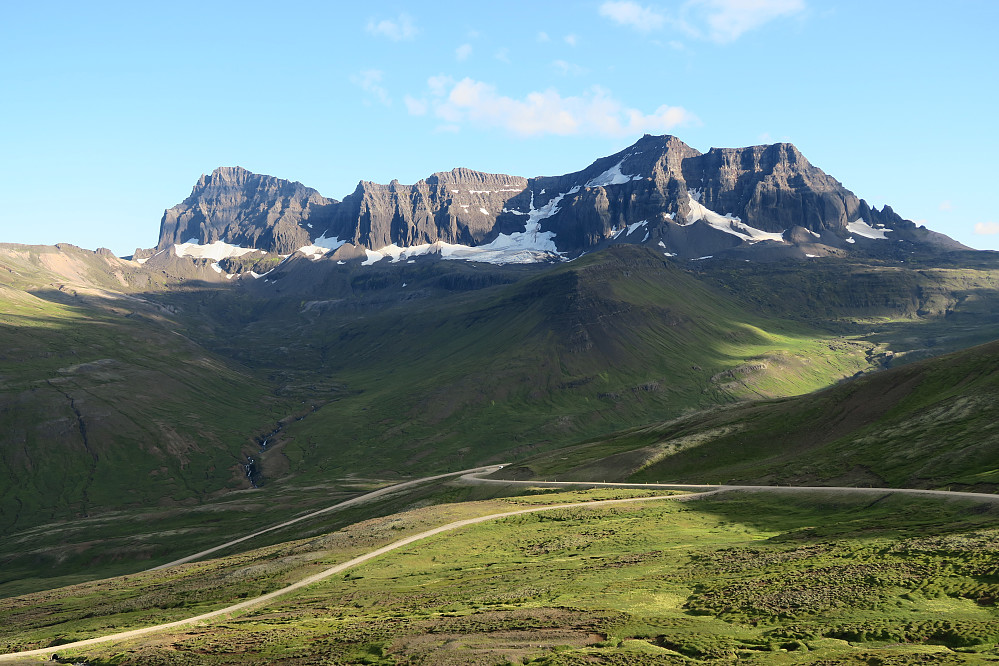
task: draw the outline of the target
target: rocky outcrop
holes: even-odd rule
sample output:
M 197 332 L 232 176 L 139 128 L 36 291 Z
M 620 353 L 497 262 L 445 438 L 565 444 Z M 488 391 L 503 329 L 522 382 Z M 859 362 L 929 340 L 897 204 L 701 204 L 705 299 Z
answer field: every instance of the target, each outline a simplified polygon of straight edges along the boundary
M 683 172 L 687 187 L 702 192 L 701 201 L 708 209 L 737 216 L 752 227 L 771 232 L 782 232 L 796 225 L 820 233 L 824 230 L 844 230 L 847 223 L 858 218 L 859 199 L 837 181 L 809 163 L 795 147 L 788 142 L 734 149 L 713 148 L 707 153 L 684 161 Z
M 160 249 L 194 238 L 203 244 L 217 241 L 285 254 L 322 239 L 335 239 L 341 248 L 329 256 L 343 262 L 366 256 L 366 252 L 394 245 L 405 248 L 438 243 L 476 247 L 490 244 L 502 235 L 550 232 L 559 253 L 568 258 L 613 243 L 647 243 L 679 257 L 697 258 L 746 246 L 767 247 L 768 257 L 792 247 L 791 257 L 857 250 L 883 250 L 895 240 L 958 250 L 961 244 L 902 219 L 888 207 L 876 210 L 810 162 L 790 143 L 697 151 L 673 136 L 645 136 L 630 147 L 571 174 L 530 179 L 461 168 L 435 174 L 414 184 L 360 182 L 354 192 L 338 203 L 300 184 L 251 173 L 238 167 L 221 168 L 201 178 L 188 199 L 164 213 L 159 244 Z M 440 245 L 427 254 L 441 254 Z
M 336 203 L 302 184 L 264 175 L 255 174 L 240 167 L 220 167 L 207 176 L 202 175 L 187 200 L 165 212 L 161 221 L 158 250 L 196 238 L 200 244 L 209 244 L 219 240 L 244 247 L 251 247 L 286 254 L 310 243 L 310 227 L 324 226 Z
M 528 182 L 526 178 L 477 172 L 469 169 L 459 168 L 449 172 L 437 173 L 412 185 L 402 185 L 396 179 L 386 186 L 361 180 L 353 194 L 347 196 L 337 208 L 324 232 L 327 238 L 335 237 L 359 246 L 375 249 L 394 244 L 406 247 L 442 241 L 455 244 L 478 245 L 502 232 L 523 230 L 523 221 L 506 209 L 521 204 Z

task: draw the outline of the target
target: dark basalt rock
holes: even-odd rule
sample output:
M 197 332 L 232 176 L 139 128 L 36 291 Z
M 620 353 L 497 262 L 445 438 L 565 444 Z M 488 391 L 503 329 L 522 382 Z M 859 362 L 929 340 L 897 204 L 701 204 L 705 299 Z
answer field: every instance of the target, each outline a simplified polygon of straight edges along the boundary
M 202 244 L 218 240 L 286 255 L 322 236 L 347 242 L 326 258 L 344 261 L 365 257 L 365 249 L 376 250 L 392 244 L 407 247 L 438 242 L 476 246 L 488 243 L 499 235 L 524 231 L 531 212 L 552 206 L 541 220 L 541 230 L 554 232 L 557 249 L 569 258 L 614 243 L 646 243 L 687 259 L 744 247 L 749 252 L 767 245 L 766 255 L 792 250 L 787 256 L 801 256 L 818 242 L 830 250 L 898 252 L 883 245 L 904 241 L 946 250 L 965 248 L 959 243 L 900 218 L 888 205 L 877 211 L 807 160 L 791 143 L 697 151 L 675 137 L 647 135 L 623 151 L 597 160 L 581 171 L 559 176 L 529 178 L 487 173 L 461 168 L 435 174 L 414 184 L 360 182 L 354 192 L 338 203 L 303 185 L 252 173 L 238 167 L 223 167 L 200 179 L 188 199 L 163 214 L 158 249 L 196 237 Z M 783 235 L 783 240 L 751 243 L 691 217 L 689 190 L 698 193 L 700 204 L 721 215 L 733 215 L 752 228 Z M 890 230 L 887 240 L 853 239 L 846 225 L 859 219 Z M 644 222 L 639 233 L 621 233 L 624 227 Z
M 220 240 L 232 244 L 286 254 L 310 243 L 310 232 L 307 225 L 320 226 L 331 213 L 336 202 L 301 184 L 250 172 L 240 167 L 219 167 L 208 176 L 202 175 L 189 197 L 164 213 L 161 223 L 158 250 L 195 238 L 204 245 Z

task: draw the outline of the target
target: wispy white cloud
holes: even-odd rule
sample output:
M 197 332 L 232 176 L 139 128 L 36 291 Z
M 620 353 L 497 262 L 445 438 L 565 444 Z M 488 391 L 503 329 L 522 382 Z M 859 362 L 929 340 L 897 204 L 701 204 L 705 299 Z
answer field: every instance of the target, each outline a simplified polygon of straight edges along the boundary
M 542 31 L 537 33 L 536 40 L 541 43 L 550 42 L 550 36 L 546 32 Z
M 953 203 L 949 200 L 945 200 L 940 203 L 938 207 L 940 211 L 949 211 L 953 209 Z
M 713 41 L 717 43 L 728 43 L 736 40 L 742 35 L 775 19 L 799 13 L 805 9 L 805 0 L 685 0 L 674 12 L 653 5 L 645 6 L 631 0 L 609 0 L 599 5 L 599 14 L 621 25 L 630 27 L 641 32 L 651 32 L 666 28 L 685 33 L 691 37 Z
M 406 41 L 414 39 L 419 31 L 410 15 L 401 12 L 395 19 L 383 19 L 379 21 L 370 20 L 366 27 L 366 31 L 371 34 L 388 38 L 393 41 Z
M 507 64 L 511 64 L 511 60 L 509 56 L 509 50 L 507 47 L 503 47 L 496 50 L 494 54 L 494 58 L 499 61 Z
M 641 32 L 647 32 L 661 29 L 666 21 L 666 16 L 650 7 L 643 7 L 636 2 L 625 0 L 604 2 L 599 8 L 600 15 L 609 18 L 619 24 L 631 27 Z
M 383 74 L 382 70 L 371 69 L 364 70 L 350 77 L 351 82 L 359 87 L 373 97 L 380 103 L 386 106 L 391 105 L 392 101 L 387 91 L 381 84 L 383 78 Z
M 696 8 L 703 11 L 708 30 L 708 37 L 715 42 L 724 43 L 736 40 L 743 34 L 777 18 L 801 12 L 805 7 L 804 0 L 697 0 L 691 4 Z
M 406 94 L 404 97 L 404 103 L 410 115 L 419 116 L 426 115 L 428 108 L 428 102 L 424 99 L 418 99 Z
M 594 87 L 578 96 L 563 97 L 554 89 L 532 92 L 519 99 L 500 94 L 495 86 L 468 78 L 457 81 L 444 77 L 432 77 L 428 82 L 427 99 L 407 101 L 407 107 L 415 116 L 430 109 L 449 131 L 456 127 L 500 128 L 518 136 L 560 135 L 625 136 L 648 132 L 665 132 L 679 126 L 697 124 L 699 120 L 683 107 L 662 105 L 650 113 L 627 107 L 602 88 Z
M 455 55 L 458 61 L 462 61 L 466 60 L 471 54 L 473 50 L 472 44 L 466 43 L 459 46 L 455 51 Z
M 575 47 L 578 43 L 579 39 L 577 35 L 573 34 L 566 34 L 563 39 L 565 43 L 571 46 Z
M 994 235 L 999 234 L 999 223 L 992 221 L 988 222 L 980 222 L 975 224 L 974 231 L 975 234 L 984 235 Z
M 577 76 L 587 73 L 586 69 L 578 65 L 560 59 L 552 62 L 552 68 L 559 74 L 565 76 L 572 75 Z

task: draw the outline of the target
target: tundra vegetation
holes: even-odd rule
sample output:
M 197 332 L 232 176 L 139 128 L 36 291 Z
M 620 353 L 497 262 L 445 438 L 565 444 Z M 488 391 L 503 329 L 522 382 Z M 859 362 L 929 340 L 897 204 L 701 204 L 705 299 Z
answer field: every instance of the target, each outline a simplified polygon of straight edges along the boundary
M 416 542 L 255 610 L 226 619 L 129 641 L 60 652 L 59 659 L 93 664 L 408 663 L 445 664 L 583 664 L 722 663 L 815 664 L 996 663 L 999 637 L 999 533 L 996 503 L 901 496 L 875 492 L 847 495 L 818 490 L 804 494 L 733 492 L 682 502 L 667 499 L 608 507 L 557 509 L 487 522 Z M 5 652 L 47 646 L 186 617 L 275 589 L 338 562 L 438 524 L 525 506 L 655 494 L 647 491 L 619 489 L 557 491 L 536 489 L 506 498 L 431 505 L 357 523 L 333 532 L 199 563 L 9 598 L 0 612 L 0 644 Z

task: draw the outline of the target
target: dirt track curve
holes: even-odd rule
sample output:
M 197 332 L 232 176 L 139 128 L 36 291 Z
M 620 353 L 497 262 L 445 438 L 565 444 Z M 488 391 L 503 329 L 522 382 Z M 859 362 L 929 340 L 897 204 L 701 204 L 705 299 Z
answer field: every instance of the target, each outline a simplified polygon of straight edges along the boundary
M 520 484 L 545 487 L 606 487 L 693 490 L 702 491 L 688 495 L 649 497 L 593 501 L 541 506 L 503 512 L 453 522 L 402 539 L 337 565 L 273 592 L 220 609 L 186 619 L 50 647 L 15 653 L 0 654 L 0 661 L 50 655 L 56 652 L 81 648 L 100 643 L 122 641 L 157 632 L 231 615 L 258 606 L 334 575 L 391 551 L 432 536 L 482 522 L 523 514 L 569 508 L 595 507 L 634 502 L 663 501 L 685 501 L 723 492 L 740 490 L 778 492 L 824 491 L 858 494 L 904 494 L 999 502 L 999 495 L 933 490 L 810 486 L 763 486 L 684 484 L 645 484 L 594 482 L 520 481 L 481 478 L 486 474 L 499 470 L 503 466 L 489 466 L 418 479 L 384 488 L 268 528 L 161 566 L 157 569 L 184 563 L 273 530 L 334 510 L 366 501 L 410 486 L 458 475 L 461 482 L 472 484 Z

